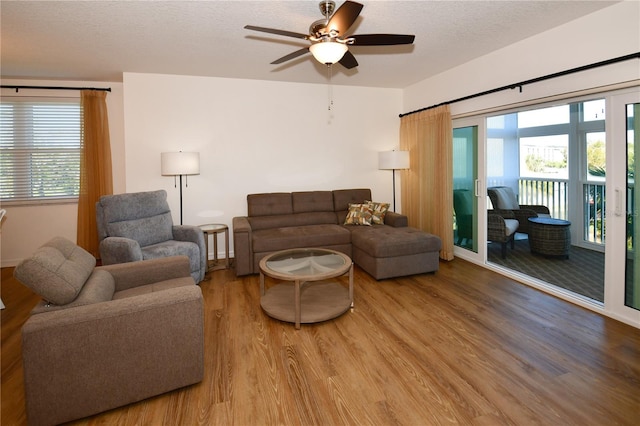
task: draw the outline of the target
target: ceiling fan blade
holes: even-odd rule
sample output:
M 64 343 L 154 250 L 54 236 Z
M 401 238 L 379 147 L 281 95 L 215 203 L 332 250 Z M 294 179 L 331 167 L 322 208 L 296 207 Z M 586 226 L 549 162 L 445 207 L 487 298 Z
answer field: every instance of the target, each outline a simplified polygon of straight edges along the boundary
M 345 68 L 350 69 L 354 68 L 358 66 L 358 62 L 354 56 L 350 51 L 346 51 L 339 63 L 345 67 Z
M 308 47 L 296 51 L 282 57 L 270 63 L 273 64 L 280 64 L 295 58 L 309 52 L 309 48 Z
M 307 34 L 305 34 L 276 29 L 262 27 L 247 25 L 243 28 L 250 30 L 264 32 L 279 35 L 290 37 L 299 38 L 307 40 L 310 36 Z
M 351 1 L 345 1 L 335 12 L 330 19 L 326 27 L 326 31 L 336 30 L 340 36 L 344 36 L 355 21 L 359 15 L 363 7 L 362 4 Z
M 412 44 L 415 38 L 415 35 L 387 34 L 366 34 L 362 35 L 353 35 L 348 37 L 354 39 L 353 46 L 368 46 L 391 45 L 395 45 Z

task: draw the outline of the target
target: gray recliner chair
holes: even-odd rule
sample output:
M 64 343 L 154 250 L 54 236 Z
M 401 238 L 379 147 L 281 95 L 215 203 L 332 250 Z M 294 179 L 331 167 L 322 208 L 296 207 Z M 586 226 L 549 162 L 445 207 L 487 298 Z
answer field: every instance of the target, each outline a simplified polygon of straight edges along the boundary
M 96 204 L 98 235 L 100 242 L 99 249 L 103 266 L 107 265 L 179 255 L 187 256 L 190 260 L 191 275 L 197 284 L 205 278 L 207 256 L 203 231 L 198 227 L 190 225 L 173 225 L 171 212 L 166 199 L 167 195 L 165 189 L 146 192 L 130 193 L 102 196 Z
M 21 261 L 14 271 L 15 278 L 42 297 L 43 301 L 35 307 L 22 328 L 22 352 L 27 420 L 30 425 L 53 425 L 71 421 L 135 402 L 202 381 L 204 373 L 204 309 L 201 289 L 193 282 L 187 257 L 180 256 L 96 267 L 96 259 L 88 252 L 65 238 L 56 237 L 45 244 L 29 257 Z

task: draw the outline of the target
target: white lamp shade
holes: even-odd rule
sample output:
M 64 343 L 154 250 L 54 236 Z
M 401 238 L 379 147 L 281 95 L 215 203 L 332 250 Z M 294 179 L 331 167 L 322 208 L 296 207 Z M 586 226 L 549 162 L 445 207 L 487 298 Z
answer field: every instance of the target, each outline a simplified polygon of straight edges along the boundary
M 199 153 L 195 152 L 165 152 L 161 154 L 161 173 L 163 176 L 184 175 L 195 175 L 199 174 Z
M 323 64 L 334 64 L 341 60 L 348 48 L 346 44 L 336 42 L 328 41 L 326 42 L 321 42 L 313 44 L 309 47 L 310 52 L 311 52 L 316 60 Z
M 409 158 L 409 151 L 386 151 L 384 152 L 379 152 L 379 169 L 384 170 L 389 170 L 408 169 L 410 165 Z

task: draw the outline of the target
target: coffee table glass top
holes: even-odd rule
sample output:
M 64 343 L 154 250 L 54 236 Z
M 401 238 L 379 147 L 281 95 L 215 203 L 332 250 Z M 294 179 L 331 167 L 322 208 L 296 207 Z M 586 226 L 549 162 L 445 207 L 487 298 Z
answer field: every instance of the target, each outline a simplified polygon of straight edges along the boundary
M 350 258 L 342 253 L 331 250 L 311 248 L 309 249 L 295 249 L 287 250 L 273 254 L 264 259 L 263 265 L 271 275 L 276 274 L 283 278 L 290 278 L 314 276 L 318 278 L 324 275 L 330 275 L 335 276 L 335 274 L 349 269 L 351 262 Z

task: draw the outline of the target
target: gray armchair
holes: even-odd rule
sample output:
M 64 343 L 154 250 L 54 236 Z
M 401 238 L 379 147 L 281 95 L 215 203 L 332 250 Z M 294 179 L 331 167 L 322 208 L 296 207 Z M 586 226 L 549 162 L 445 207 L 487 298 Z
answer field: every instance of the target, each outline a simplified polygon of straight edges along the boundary
M 99 247 L 102 263 L 106 265 L 180 255 L 189 257 L 191 275 L 198 284 L 204 279 L 207 257 L 203 232 L 199 227 L 188 225 L 173 225 L 171 213 L 166 198 L 166 190 L 102 196 L 96 204 L 98 235 L 100 242 Z
M 496 213 L 500 214 L 506 211 L 511 212 L 506 214 L 515 216 L 519 223 L 517 232 L 529 234 L 529 225 L 528 218 L 533 217 L 550 217 L 550 213 L 549 208 L 543 205 L 519 205 L 516 195 L 511 187 L 503 186 L 487 187 L 488 195 Z
M 21 262 L 14 270 L 14 277 L 42 297 L 43 301 L 35 307 L 22 329 L 22 352 L 27 419 L 30 425 L 54 425 L 74 420 L 135 402 L 201 381 L 204 373 L 204 321 L 202 292 L 191 277 L 188 258 L 182 256 L 96 267 L 96 258 L 72 242 L 57 236 Z

